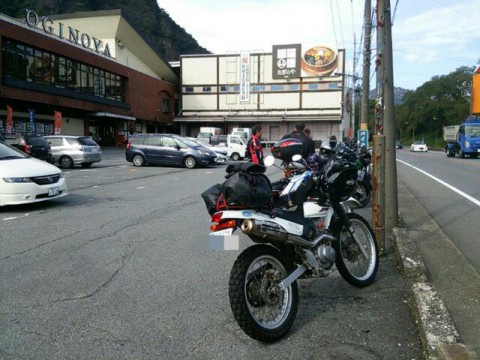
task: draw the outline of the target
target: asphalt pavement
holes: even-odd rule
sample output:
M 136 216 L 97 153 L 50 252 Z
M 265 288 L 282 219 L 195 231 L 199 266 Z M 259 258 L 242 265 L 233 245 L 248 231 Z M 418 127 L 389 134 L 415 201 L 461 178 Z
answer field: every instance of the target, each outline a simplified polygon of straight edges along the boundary
M 399 180 L 398 185 L 399 211 L 400 226 L 394 230 L 395 253 L 401 272 L 408 283 L 409 293 L 409 304 L 419 332 L 425 357 L 429 359 L 479 359 L 480 347 L 480 278 L 478 273 L 409 190 Z
M 283 340 L 271 345 L 262 344 L 249 339 L 238 327 L 229 313 L 221 316 L 223 320 L 217 325 L 212 325 L 206 335 L 210 340 L 198 334 L 192 337 L 192 344 L 181 345 L 185 348 L 172 351 L 192 358 L 241 359 L 260 358 L 265 359 L 278 358 L 277 349 L 281 349 L 284 359 L 336 360 L 341 359 L 406 359 L 410 360 L 431 359 L 478 359 L 480 306 L 477 299 L 461 295 L 464 287 L 471 287 L 474 294 L 480 288 L 480 279 L 472 278 L 470 270 L 457 256 L 452 256 L 452 249 L 443 256 L 439 253 L 451 246 L 451 242 L 429 216 L 427 212 L 403 184 L 399 182 L 399 208 L 400 226 L 389 236 L 395 245 L 382 257 L 376 281 L 365 289 L 354 288 L 341 279 L 336 270 L 329 278 L 303 280 L 299 282 L 300 298 L 300 308 L 292 330 Z M 99 166 L 116 166 L 125 164 L 124 148 L 102 148 L 103 159 Z M 446 275 L 445 264 L 464 277 L 466 281 L 456 281 Z M 148 352 L 126 355 L 117 351 L 117 358 L 148 358 Z M 371 221 L 371 207 L 357 211 Z M 458 307 L 451 312 L 444 303 L 450 304 L 459 299 Z M 2 351 L 0 345 L 0 358 L 13 358 L 10 351 Z M 430 256 L 429 248 L 436 249 L 436 256 Z M 472 315 L 473 320 L 461 316 L 466 313 Z

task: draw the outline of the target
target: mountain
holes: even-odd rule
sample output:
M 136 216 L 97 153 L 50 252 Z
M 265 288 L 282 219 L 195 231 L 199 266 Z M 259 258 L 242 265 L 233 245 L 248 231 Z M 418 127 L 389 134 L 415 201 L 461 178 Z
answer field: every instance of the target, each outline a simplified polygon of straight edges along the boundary
M 157 4 L 156 0 L 61 0 L 0 0 L 0 13 L 16 18 L 24 18 L 25 9 L 33 9 L 41 16 L 56 14 L 67 14 L 76 12 L 121 9 L 123 15 L 136 30 L 165 61 L 179 61 L 180 55 L 197 54 L 210 54 L 208 50 L 200 46 L 197 41 L 172 19 L 166 11 Z
M 410 90 L 398 87 L 394 87 L 394 105 L 398 105 L 402 103 L 403 102 L 403 98 L 406 92 Z M 376 93 L 377 90 L 375 89 L 371 89 L 369 95 L 369 99 L 375 99 L 377 94 Z

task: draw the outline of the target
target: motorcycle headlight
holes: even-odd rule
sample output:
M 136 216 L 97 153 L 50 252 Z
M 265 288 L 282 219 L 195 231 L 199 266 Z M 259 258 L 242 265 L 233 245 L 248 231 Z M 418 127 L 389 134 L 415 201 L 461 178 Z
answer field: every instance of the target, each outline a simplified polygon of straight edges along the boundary
M 8 183 L 26 183 L 31 182 L 30 178 L 26 177 L 4 177 L 3 180 Z

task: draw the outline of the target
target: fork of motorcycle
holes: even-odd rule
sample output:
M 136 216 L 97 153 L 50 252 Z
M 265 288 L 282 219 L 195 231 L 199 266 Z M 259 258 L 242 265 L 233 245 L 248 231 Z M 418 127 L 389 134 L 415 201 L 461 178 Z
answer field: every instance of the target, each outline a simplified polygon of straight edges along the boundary
M 279 287 L 284 291 L 295 281 L 307 270 L 306 266 L 302 264 L 278 284 Z
M 355 236 L 355 232 L 352 227 L 352 223 L 349 218 L 345 209 L 340 202 L 332 202 L 332 207 L 339 217 L 341 222 L 344 224 L 348 231 L 351 237 L 359 248 L 361 252 L 367 260 L 368 258 L 368 254 L 364 248 L 359 242 L 357 238 Z

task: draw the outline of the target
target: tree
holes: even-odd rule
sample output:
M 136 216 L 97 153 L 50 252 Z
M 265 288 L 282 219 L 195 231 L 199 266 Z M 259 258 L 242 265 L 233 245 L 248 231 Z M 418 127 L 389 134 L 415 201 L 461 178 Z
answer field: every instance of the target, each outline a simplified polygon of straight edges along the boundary
M 443 126 L 455 124 L 459 123 L 469 115 L 470 111 L 470 96 L 474 67 L 470 67 L 464 66 L 447 75 L 433 77 L 431 80 L 425 83 L 414 91 L 408 91 L 403 98 L 403 103 L 395 107 L 395 115 L 397 132 L 400 137 L 406 137 L 406 134 L 429 134 L 430 137 L 442 134 Z

